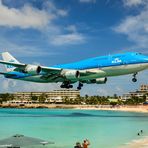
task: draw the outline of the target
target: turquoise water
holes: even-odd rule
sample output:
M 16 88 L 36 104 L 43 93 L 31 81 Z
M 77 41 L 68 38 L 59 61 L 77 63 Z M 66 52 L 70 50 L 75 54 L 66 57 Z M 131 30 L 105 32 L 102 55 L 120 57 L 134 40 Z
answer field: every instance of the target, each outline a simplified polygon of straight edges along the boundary
M 90 148 L 118 148 L 126 143 L 130 142 L 135 139 L 140 138 L 137 136 L 137 132 L 142 129 L 143 129 L 145 137 L 148 135 L 148 114 L 140 113 L 125 112 L 105 111 L 83 110 L 45 109 L 0 109 L 0 139 L 5 138 L 11 136 L 15 134 L 24 134 L 24 135 L 43 139 L 55 142 L 55 144 L 47 147 L 54 148 L 73 148 L 74 144 L 78 141 L 82 142 L 86 138 L 90 140 L 91 144 Z

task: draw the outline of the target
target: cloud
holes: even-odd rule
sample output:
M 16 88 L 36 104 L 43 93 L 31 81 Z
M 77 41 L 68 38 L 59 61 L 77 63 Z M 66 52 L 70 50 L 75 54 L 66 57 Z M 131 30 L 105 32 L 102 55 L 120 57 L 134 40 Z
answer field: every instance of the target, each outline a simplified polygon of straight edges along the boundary
M 57 14 L 61 16 L 67 16 L 68 14 L 68 12 L 64 10 L 61 9 L 57 11 Z
M 46 11 L 37 9 L 32 7 L 29 5 L 24 5 L 21 9 L 11 8 L 6 7 L 8 6 L 3 5 L 1 1 L 0 2 L 0 26 L 13 27 L 19 27 L 24 29 L 27 28 L 32 28 L 39 29 L 47 26 L 50 20 L 52 20 L 54 17 L 54 15 L 49 15 Z
M 69 25 L 66 29 L 67 31 L 75 33 L 73 32 L 77 32 L 77 29 L 75 25 Z
M 51 38 L 51 42 L 50 40 L 51 44 L 58 46 L 62 45 L 75 44 L 79 44 L 84 42 L 85 40 L 84 36 L 82 34 L 78 33 L 73 33 L 69 34 L 64 34 L 55 36 L 52 40 Z
M 116 31 L 118 33 L 126 35 L 128 37 L 129 41 L 133 42 L 135 44 L 134 47 L 138 48 L 136 49 L 145 48 L 145 50 L 148 46 L 148 2 L 141 11 L 140 13 L 134 16 L 130 15 L 132 16 L 127 16 L 126 18 L 122 20 L 120 24 L 115 27 L 114 26 L 114 31 Z
M 64 9 L 58 8 L 57 8 L 53 2 L 47 1 L 43 2 L 42 5 L 41 9 L 39 9 L 32 5 L 28 3 L 22 3 L 24 4 L 20 7 L 14 8 L 16 7 L 9 7 L 6 5 L 4 5 L 2 0 L 0 0 L 0 25 L 1 29 L 4 26 L 6 31 L 0 35 L 0 48 L 7 49 L 9 50 L 7 51 L 12 51 L 17 54 L 29 55 L 33 56 L 44 55 L 49 54 L 49 51 L 44 52 L 43 49 L 39 49 L 36 44 L 35 46 L 28 41 L 24 46 L 23 38 L 27 36 L 24 36 L 20 36 L 21 34 L 25 34 L 25 32 L 22 32 L 21 31 L 22 28 L 25 31 L 26 31 L 26 35 L 27 35 L 27 30 L 29 33 L 29 29 L 33 29 L 32 33 L 39 31 L 40 35 L 38 32 L 39 37 L 41 37 L 41 41 L 39 42 L 42 42 L 43 36 L 45 39 L 43 44 L 47 44 L 49 46 L 55 45 L 53 46 L 76 44 L 82 43 L 83 39 L 85 38 L 83 34 L 82 34 L 77 31 L 77 27 L 73 25 L 68 26 L 67 30 L 62 26 L 58 23 L 57 25 L 55 21 L 56 20 L 60 21 L 61 17 L 65 17 L 68 15 L 68 11 Z M 10 28 L 11 30 L 15 30 L 22 33 L 17 34 L 17 33 L 15 35 L 16 39 L 14 38 L 8 37 Z M 33 54 L 36 52 L 38 54 Z M 9 28 L 9 30 L 7 29 L 6 28 Z
M 7 41 L 7 39 L 3 38 L 0 37 L 0 53 L 5 52 L 6 52 L 6 51 L 11 53 L 12 54 L 13 54 L 18 57 L 22 57 L 26 56 L 27 57 L 39 57 L 43 56 L 47 55 L 46 56 L 57 54 L 57 52 L 50 51 L 50 52 L 46 50 L 43 50 L 38 47 L 33 46 L 29 45 L 25 45 L 20 43 L 20 45 L 16 44 L 12 42 Z
M 46 5 L 41 9 L 36 8 L 28 4 L 24 4 L 21 8 L 10 8 L 2 3 L 2 0 L 0 0 L 0 26 L 13 27 L 18 27 L 22 29 L 32 28 L 35 29 L 42 29 L 48 26 L 49 26 L 50 22 L 51 24 L 53 20 L 58 18 L 58 16 L 62 16 L 63 17 L 68 15 L 67 11 L 60 9 L 56 8 L 54 4 L 50 2 L 46 2 L 42 4 Z
M 146 0 L 123 0 L 124 6 L 130 7 L 137 6 L 145 4 Z
M 66 26 L 64 29 L 64 32 L 66 33 L 61 33 L 60 35 L 60 33 L 56 35 L 51 38 L 50 39 L 50 43 L 57 46 L 62 45 L 67 45 L 76 44 L 80 44 L 85 42 L 86 38 L 83 34 L 79 33 L 76 26 L 74 25 L 68 25 L 70 26 Z
M 49 91 L 57 89 L 59 89 L 59 84 L 43 83 L 42 85 L 41 83 L 27 82 L 18 80 L 4 79 L 0 78 L 1 82 L 1 86 L 2 86 L 0 89 L 1 92 L 13 92 L 28 91 L 28 92 L 32 91 L 36 92 L 37 91 Z M 36 87 L 33 86 L 35 85 Z
M 56 16 L 56 18 L 59 16 L 63 16 L 63 17 L 68 15 L 68 11 L 65 11 L 67 10 L 57 8 L 53 2 L 49 1 L 45 1 L 44 3 L 43 1 L 43 6 L 44 10 L 47 10 L 45 11 L 49 13 L 47 14 L 54 14 L 52 15 Z
M 95 0 L 78 0 L 82 3 L 95 3 L 97 1 Z

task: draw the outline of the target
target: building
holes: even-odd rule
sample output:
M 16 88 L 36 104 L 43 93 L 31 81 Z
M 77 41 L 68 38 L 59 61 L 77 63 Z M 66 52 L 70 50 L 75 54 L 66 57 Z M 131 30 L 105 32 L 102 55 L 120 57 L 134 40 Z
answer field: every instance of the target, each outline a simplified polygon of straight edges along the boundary
M 139 90 L 138 90 L 134 92 L 130 92 L 126 94 L 123 94 L 122 96 L 122 100 L 126 100 L 129 99 L 134 96 L 135 97 L 137 97 L 142 98 L 145 94 L 146 96 L 147 102 L 148 100 L 148 85 L 141 85 Z
M 78 98 L 76 97 L 80 95 L 80 91 L 76 90 L 71 90 L 64 89 L 60 90 L 56 90 L 48 92 L 19 92 L 13 93 L 13 95 L 15 99 L 16 100 L 8 101 L 12 103 L 18 102 L 20 101 L 25 103 L 25 104 L 29 103 L 30 104 L 31 102 L 30 101 L 32 97 L 36 97 L 39 98 L 41 96 L 45 97 L 46 101 L 44 102 L 51 103 L 62 103 L 64 98 L 68 98 L 73 99 Z M 33 103 L 36 103 L 34 102 L 36 101 L 32 102 Z
M 140 88 L 141 92 L 142 91 L 148 92 L 148 85 L 141 85 Z

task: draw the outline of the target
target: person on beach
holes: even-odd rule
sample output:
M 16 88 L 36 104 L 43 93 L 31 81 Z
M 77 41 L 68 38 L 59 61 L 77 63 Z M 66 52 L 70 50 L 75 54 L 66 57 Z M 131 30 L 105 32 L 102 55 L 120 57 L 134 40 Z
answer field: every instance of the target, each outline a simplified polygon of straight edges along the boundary
M 76 148 L 82 148 L 81 144 L 79 143 L 81 142 L 77 142 L 75 146 L 73 147 Z
M 140 136 L 140 133 L 136 134 L 139 136 Z
M 83 144 L 83 148 L 88 148 L 88 147 L 90 144 L 89 140 L 85 139 L 87 140 L 84 140 L 82 146 Z
M 140 131 L 142 135 L 143 131 L 143 130 Z

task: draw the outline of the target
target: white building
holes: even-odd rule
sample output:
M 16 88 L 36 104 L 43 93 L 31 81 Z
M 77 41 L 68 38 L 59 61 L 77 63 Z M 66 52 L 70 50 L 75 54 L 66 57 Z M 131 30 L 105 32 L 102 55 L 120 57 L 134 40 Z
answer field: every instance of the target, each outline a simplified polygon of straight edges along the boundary
M 11 103 L 19 103 L 17 104 L 22 103 L 27 104 L 34 103 L 38 103 L 38 101 L 32 101 L 32 97 L 36 97 L 39 98 L 41 96 L 45 96 L 43 97 L 47 100 L 44 102 L 49 103 L 62 103 L 64 98 L 68 98 L 73 99 L 77 98 L 77 96 L 80 96 L 80 91 L 76 90 L 71 90 L 63 89 L 61 90 L 56 90 L 48 92 L 18 92 L 11 94 L 14 96 L 15 100 L 12 100 L 8 102 Z
M 130 92 L 126 94 L 123 94 L 122 96 L 122 100 L 125 100 L 129 99 L 134 96 L 135 97 L 137 97 L 142 98 L 145 94 L 147 98 L 148 101 L 148 94 L 147 96 L 148 92 L 148 85 L 141 85 L 139 90 L 138 90 L 134 92 Z

